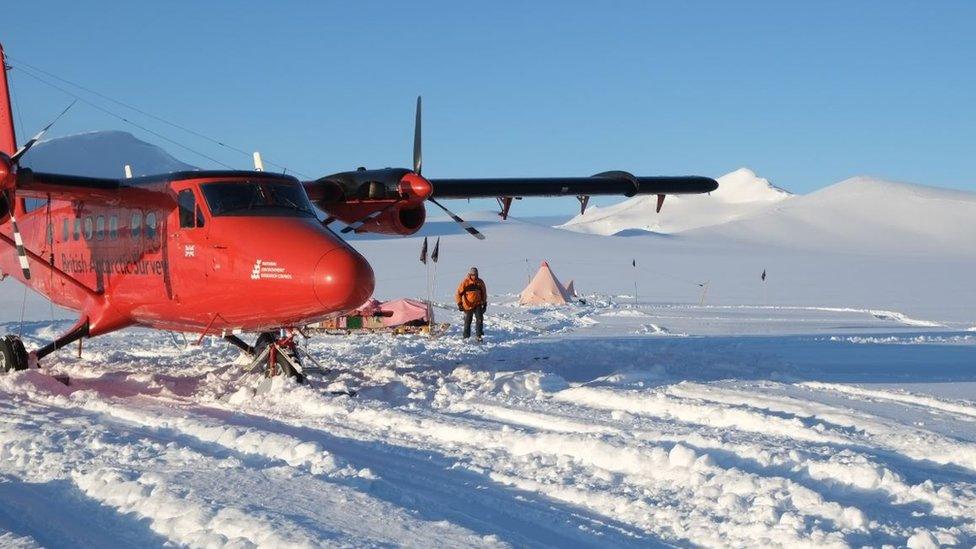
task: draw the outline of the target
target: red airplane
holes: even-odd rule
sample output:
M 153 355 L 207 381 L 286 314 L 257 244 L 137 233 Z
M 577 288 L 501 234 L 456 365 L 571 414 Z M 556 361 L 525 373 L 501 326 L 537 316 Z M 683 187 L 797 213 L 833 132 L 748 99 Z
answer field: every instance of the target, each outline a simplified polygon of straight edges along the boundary
M 72 342 L 133 326 L 220 336 L 263 361 L 266 356 L 271 374 L 279 364 L 285 373 L 301 376 L 300 368 L 274 353 L 295 353 L 291 336 L 275 336 L 360 306 L 374 291 L 374 275 L 367 260 L 328 226 L 337 220 L 347 226 L 341 230 L 399 235 L 415 234 L 425 223 L 427 201 L 442 209 L 475 238 L 485 237 L 437 200 L 497 197 L 506 218 L 513 199 L 530 196 L 578 196 L 583 211 L 590 196 L 658 194 L 658 211 L 666 194 L 706 193 L 717 189 L 717 182 L 707 177 L 638 177 L 618 170 L 580 178 L 430 179 L 421 175 L 421 102 L 417 100 L 413 169 L 355 170 L 308 181 L 260 171 L 190 171 L 127 179 L 105 179 L 35 172 L 19 163 L 48 127 L 18 149 L 5 70 L 0 78 L 0 269 L 58 305 L 79 312 L 79 321 L 58 339 L 29 353 L 20 339 L 10 334 L 0 340 L 0 372 L 24 369 Z M 260 333 L 257 346 L 248 345 L 237 334 Z M 0 64 L 8 68 L 0 45 Z M 320 222 L 316 207 L 328 217 Z

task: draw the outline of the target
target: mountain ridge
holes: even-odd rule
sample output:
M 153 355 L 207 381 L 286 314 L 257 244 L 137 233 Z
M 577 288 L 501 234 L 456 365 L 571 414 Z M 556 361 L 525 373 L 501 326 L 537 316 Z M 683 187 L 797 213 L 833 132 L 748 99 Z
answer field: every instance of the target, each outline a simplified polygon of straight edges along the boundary
M 116 130 L 87 132 L 49 139 L 39 142 L 24 158 L 23 165 L 36 171 L 92 177 L 113 178 L 124 177 L 124 165 L 130 165 L 134 176 L 153 175 L 178 171 L 190 171 L 199 169 L 177 159 L 162 148 L 139 139 L 128 132 Z

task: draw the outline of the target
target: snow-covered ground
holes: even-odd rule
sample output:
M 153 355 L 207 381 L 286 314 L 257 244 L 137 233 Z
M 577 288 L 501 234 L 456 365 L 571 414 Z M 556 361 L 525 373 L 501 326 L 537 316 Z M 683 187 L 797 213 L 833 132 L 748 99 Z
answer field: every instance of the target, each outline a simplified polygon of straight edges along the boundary
M 441 339 L 391 335 L 314 336 L 309 346 L 329 372 L 306 387 L 243 372 L 236 352 L 217 341 L 194 347 L 178 336 L 138 329 L 88 341 L 82 360 L 66 349 L 51 364 L 52 372 L 70 375 L 70 386 L 34 371 L 0 377 L 0 526 L 6 538 L 49 546 L 261 545 L 630 546 L 668 545 L 807 546 L 954 544 L 972 546 L 976 533 L 976 334 L 933 327 L 875 311 L 709 307 L 620 303 L 600 295 L 569 309 L 522 309 L 506 303 L 515 296 L 500 296 L 489 317 L 489 340 L 481 346 L 461 343 L 456 328 Z M 45 341 L 68 325 L 38 322 L 23 327 L 31 343 Z M 733 326 L 763 335 L 701 335 Z M 440 317 L 457 323 L 457 312 L 440 309 Z M 358 391 L 358 397 L 334 396 L 331 391 Z
M 410 239 L 358 237 L 353 242 L 375 266 L 378 298 L 426 296 L 426 268 L 417 261 L 422 235 L 442 238 L 435 296 L 438 318 L 454 326 L 442 339 L 386 335 L 314 336 L 307 345 L 329 370 L 307 387 L 244 372 L 236 350 L 216 340 L 195 347 L 192 337 L 134 329 L 87 341 L 82 359 L 66 348 L 46 364 L 50 373 L 70 375 L 68 387 L 37 371 L 0 376 L 0 546 L 660 546 L 973 546 L 976 542 L 976 264 L 973 194 L 865 179 L 849 180 L 809 195 L 792 197 L 741 169 L 722 179 L 732 181 L 721 204 L 671 200 L 664 204 L 695 222 L 679 226 L 680 214 L 659 221 L 629 201 L 582 233 L 483 213 L 466 214 L 488 237 L 481 243 L 438 219 Z M 20 322 L 24 290 L 10 280 L 0 285 L 0 331 L 23 333 L 30 346 L 47 342 L 70 324 L 66 315 L 31 297 Z M 449 306 L 454 285 L 471 264 L 479 266 L 491 296 L 485 345 L 458 341 L 458 313 Z M 544 258 L 564 282 L 572 279 L 586 303 L 564 308 L 520 308 L 515 297 Z

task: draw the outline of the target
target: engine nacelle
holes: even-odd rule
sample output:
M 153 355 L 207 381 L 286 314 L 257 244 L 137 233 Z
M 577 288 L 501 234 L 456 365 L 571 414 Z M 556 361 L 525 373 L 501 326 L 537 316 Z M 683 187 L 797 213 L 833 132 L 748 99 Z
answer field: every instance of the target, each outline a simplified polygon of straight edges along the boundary
M 432 192 L 431 183 L 420 175 L 405 169 L 387 168 L 375 170 L 360 170 L 335 174 L 304 183 L 307 194 L 314 203 L 331 217 L 339 220 L 348 225 L 362 223 L 355 231 L 407 236 L 416 233 L 423 225 L 426 219 L 425 201 Z
M 426 207 L 421 204 L 394 207 L 364 224 L 360 231 L 384 234 L 394 234 L 404 236 L 415 234 L 424 224 L 426 219 Z
M 426 219 L 426 209 L 423 203 L 410 203 L 394 204 L 389 201 L 346 203 L 332 204 L 325 210 L 327 214 L 347 224 L 351 224 L 368 216 L 373 212 L 383 212 L 367 221 L 355 232 L 365 232 L 383 234 L 407 236 L 416 233 L 423 225 Z

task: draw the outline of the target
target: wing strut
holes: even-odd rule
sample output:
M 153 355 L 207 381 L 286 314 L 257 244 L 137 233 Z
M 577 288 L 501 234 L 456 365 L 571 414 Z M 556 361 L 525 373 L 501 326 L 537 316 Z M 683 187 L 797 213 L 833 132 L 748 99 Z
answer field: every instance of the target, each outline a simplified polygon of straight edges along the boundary
M 580 215 L 584 215 L 590 199 L 590 195 L 578 195 L 577 198 L 580 203 Z
M 101 297 L 101 293 L 87 286 L 72 276 L 53 265 L 53 263 L 46 260 L 42 257 L 28 249 L 24 248 L 24 253 L 26 257 L 34 261 L 35 265 L 65 281 L 84 292 L 91 297 Z M 17 250 L 17 245 L 15 241 L 3 233 L 0 233 L 0 240 Z
M 507 220 L 511 207 L 513 201 L 513 197 L 498 197 L 497 200 L 499 204 L 500 210 L 499 215 L 503 220 Z

